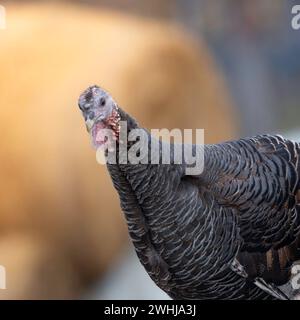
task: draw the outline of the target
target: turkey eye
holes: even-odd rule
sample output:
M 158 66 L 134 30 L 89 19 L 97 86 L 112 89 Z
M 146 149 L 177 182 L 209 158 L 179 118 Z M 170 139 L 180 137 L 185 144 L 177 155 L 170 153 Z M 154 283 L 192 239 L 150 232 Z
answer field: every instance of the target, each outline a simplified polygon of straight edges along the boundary
M 106 102 L 105 100 L 106 99 L 102 97 L 100 100 L 100 106 L 104 106 Z

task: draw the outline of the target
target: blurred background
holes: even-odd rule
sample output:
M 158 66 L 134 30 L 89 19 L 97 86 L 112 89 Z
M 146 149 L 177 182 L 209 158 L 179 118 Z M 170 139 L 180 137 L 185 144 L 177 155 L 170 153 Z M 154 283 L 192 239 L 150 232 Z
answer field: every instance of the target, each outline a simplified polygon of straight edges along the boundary
M 98 165 L 77 106 L 78 95 L 89 85 L 96 83 L 107 89 L 126 110 L 147 128 L 204 128 L 206 142 L 211 143 L 261 133 L 280 133 L 300 141 L 299 107 L 300 89 L 300 32 L 291 28 L 291 8 L 298 1 L 286 0 L 188 0 L 153 0 L 45 1 L 0 1 L 6 10 L 7 29 L 0 31 L 0 147 L 0 264 L 6 268 L 7 290 L 0 290 L 0 299 L 167 299 L 166 295 L 156 288 L 138 261 L 128 238 L 125 222 L 119 207 L 119 202 L 105 168 Z

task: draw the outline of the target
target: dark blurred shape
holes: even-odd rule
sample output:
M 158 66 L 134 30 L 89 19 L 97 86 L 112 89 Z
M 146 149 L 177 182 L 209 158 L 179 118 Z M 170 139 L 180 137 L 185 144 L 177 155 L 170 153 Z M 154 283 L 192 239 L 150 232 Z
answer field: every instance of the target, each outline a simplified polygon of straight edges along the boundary
M 178 18 L 194 33 L 203 35 L 213 50 L 225 73 L 233 95 L 238 106 L 241 111 L 241 130 L 244 135 L 251 135 L 261 133 L 277 131 L 284 128 L 299 127 L 299 123 L 297 119 L 300 115 L 299 101 L 300 97 L 299 87 L 300 83 L 300 49 L 299 32 L 291 29 L 291 8 L 298 2 L 293 0 L 284 1 L 278 0 L 226 0 L 222 1 L 214 0 L 198 0 L 184 1 L 178 0 L 179 9 Z

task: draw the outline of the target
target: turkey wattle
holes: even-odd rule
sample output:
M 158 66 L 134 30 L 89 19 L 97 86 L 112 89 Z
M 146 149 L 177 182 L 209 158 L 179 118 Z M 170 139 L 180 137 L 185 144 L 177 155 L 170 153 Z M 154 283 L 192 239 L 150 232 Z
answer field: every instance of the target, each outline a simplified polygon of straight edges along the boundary
M 156 284 L 174 299 L 292 299 L 294 293 L 286 289 L 291 280 L 291 269 L 300 257 L 300 144 L 277 136 L 264 135 L 215 145 L 204 145 L 204 172 L 197 176 L 186 175 L 186 164 L 128 164 L 121 164 L 117 157 L 117 164 L 107 164 L 114 185 L 119 194 L 121 206 L 126 218 L 129 232 L 139 258 L 148 273 Z M 119 146 L 120 121 L 127 121 L 127 131 L 138 128 L 138 124 L 116 104 L 109 94 L 97 86 L 91 86 L 79 97 L 79 106 L 83 114 L 95 147 L 104 146 L 112 142 L 101 134 L 101 128 L 111 129 L 113 133 L 111 139 L 115 141 L 117 150 Z M 150 139 L 154 138 L 145 130 Z

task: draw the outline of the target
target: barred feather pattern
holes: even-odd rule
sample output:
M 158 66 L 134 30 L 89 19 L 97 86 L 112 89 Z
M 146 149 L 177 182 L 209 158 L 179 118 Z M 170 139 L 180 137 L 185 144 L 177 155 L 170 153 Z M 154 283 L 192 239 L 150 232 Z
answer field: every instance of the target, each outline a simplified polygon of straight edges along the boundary
M 154 282 L 174 299 L 275 299 L 270 294 L 255 286 L 254 279 L 261 277 L 265 280 L 278 285 L 286 283 L 289 279 L 291 265 L 299 258 L 300 199 L 299 195 L 300 145 L 277 136 L 268 135 L 221 144 L 205 146 L 205 171 L 199 176 L 185 176 L 185 165 L 117 164 L 108 166 L 114 185 L 119 194 L 121 206 L 126 218 L 128 229 L 139 259 Z M 245 278 L 233 270 L 232 265 L 236 258 L 243 267 L 247 275 Z M 128 120 L 130 127 L 137 127 L 137 123 L 120 109 L 122 120 Z

